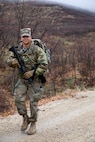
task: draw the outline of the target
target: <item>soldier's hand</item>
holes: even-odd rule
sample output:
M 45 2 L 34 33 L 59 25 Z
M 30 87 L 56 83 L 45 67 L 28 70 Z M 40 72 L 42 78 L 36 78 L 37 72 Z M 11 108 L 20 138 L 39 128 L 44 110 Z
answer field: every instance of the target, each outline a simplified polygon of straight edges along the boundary
M 17 59 L 13 59 L 11 63 L 11 67 L 16 68 L 16 67 L 20 67 L 20 66 Z
M 30 70 L 32 71 L 28 71 L 23 74 L 23 78 L 28 79 L 33 76 L 33 72 L 35 71 Z

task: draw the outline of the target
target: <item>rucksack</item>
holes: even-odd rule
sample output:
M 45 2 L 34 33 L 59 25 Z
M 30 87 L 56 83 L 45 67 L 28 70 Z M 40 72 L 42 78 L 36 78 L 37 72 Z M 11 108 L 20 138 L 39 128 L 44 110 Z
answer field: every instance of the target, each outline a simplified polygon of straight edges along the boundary
M 35 46 L 36 45 L 42 48 L 46 54 L 47 59 L 48 63 L 48 65 L 51 61 L 51 57 L 50 50 L 51 49 L 47 48 L 46 44 L 39 39 L 32 39 L 32 43 L 33 41 Z

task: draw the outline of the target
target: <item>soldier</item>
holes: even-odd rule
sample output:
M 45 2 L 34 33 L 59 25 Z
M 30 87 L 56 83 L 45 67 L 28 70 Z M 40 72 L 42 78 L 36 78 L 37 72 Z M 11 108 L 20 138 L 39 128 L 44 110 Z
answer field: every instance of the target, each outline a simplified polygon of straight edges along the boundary
M 41 48 L 36 45 L 34 45 L 32 41 L 31 30 L 30 28 L 25 28 L 21 29 L 21 42 L 17 49 L 18 54 L 19 54 L 24 61 L 25 64 L 27 68 L 27 73 L 26 71 L 23 75 L 22 73 L 19 68 L 20 68 L 19 62 L 18 61 L 15 57 L 11 51 L 11 53 L 8 59 L 8 65 L 13 68 L 17 68 L 18 72 L 17 82 L 16 83 L 14 89 L 14 100 L 19 114 L 23 116 L 23 122 L 21 127 L 21 131 L 23 131 L 27 130 L 27 133 L 29 135 L 36 133 L 37 112 L 38 110 L 38 101 L 42 98 L 44 89 L 44 85 L 41 81 L 39 77 L 41 75 L 45 73 L 48 67 L 48 64 L 45 52 Z M 27 94 L 28 94 L 30 102 L 30 116 L 28 116 L 26 105 L 25 103 L 26 99 Z M 33 82 L 31 86 L 31 84 L 29 84 L 28 79 L 31 77 L 33 77 Z M 35 72 L 35 75 L 33 76 L 34 70 L 36 64 L 38 64 L 38 66 Z M 28 127 L 29 126 L 30 126 L 29 129 L 27 129 Z

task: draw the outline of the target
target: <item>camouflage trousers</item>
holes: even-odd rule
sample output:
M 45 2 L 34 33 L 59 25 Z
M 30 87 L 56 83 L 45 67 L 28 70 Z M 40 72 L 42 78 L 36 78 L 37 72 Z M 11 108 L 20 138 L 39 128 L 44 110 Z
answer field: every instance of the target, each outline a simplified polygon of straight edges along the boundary
M 36 78 L 33 82 L 33 84 L 32 85 L 28 83 L 28 81 L 23 79 L 19 79 L 16 84 L 14 90 L 14 98 L 17 109 L 19 114 L 22 115 L 27 114 L 26 101 L 27 95 L 29 96 L 30 106 L 30 121 L 37 121 L 37 117 L 38 105 L 38 101 L 42 98 L 44 90 L 44 88 L 40 82 L 39 79 Z

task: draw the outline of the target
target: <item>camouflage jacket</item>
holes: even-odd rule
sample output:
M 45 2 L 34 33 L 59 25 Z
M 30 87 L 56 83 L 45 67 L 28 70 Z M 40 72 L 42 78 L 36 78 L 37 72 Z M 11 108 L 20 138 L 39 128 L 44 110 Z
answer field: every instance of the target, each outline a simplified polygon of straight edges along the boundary
M 26 66 L 27 70 L 28 71 L 32 70 L 35 66 L 37 63 L 38 65 L 38 66 L 36 70 L 35 75 L 38 75 L 36 76 L 43 74 L 47 71 L 48 65 L 48 63 L 46 55 L 44 51 L 38 46 L 33 44 L 33 43 L 32 41 L 30 46 L 31 47 L 29 47 L 25 49 L 24 49 L 22 45 L 18 46 L 17 51 L 19 55 L 20 55 L 24 62 Z M 11 63 L 15 57 L 14 56 L 12 52 L 10 50 L 10 52 L 7 62 L 10 67 L 11 65 Z M 22 74 L 19 68 L 18 69 L 18 73 L 21 77 L 22 75 Z

